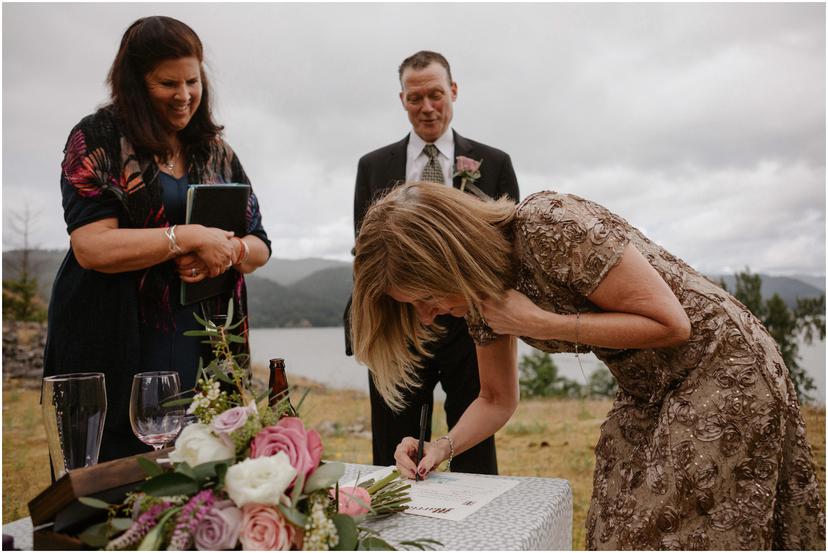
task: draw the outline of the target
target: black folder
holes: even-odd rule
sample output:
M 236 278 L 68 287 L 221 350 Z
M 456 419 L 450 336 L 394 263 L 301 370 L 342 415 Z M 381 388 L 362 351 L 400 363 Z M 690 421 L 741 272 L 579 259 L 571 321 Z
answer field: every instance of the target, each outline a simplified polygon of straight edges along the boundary
M 239 237 L 246 235 L 246 213 L 250 192 L 250 186 L 245 184 L 196 184 L 189 187 L 187 197 L 186 224 L 200 224 L 207 227 L 214 227 L 233 232 Z M 189 305 L 232 290 L 237 276 L 236 270 L 232 268 L 218 276 L 195 283 L 181 283 L 181 305 Z

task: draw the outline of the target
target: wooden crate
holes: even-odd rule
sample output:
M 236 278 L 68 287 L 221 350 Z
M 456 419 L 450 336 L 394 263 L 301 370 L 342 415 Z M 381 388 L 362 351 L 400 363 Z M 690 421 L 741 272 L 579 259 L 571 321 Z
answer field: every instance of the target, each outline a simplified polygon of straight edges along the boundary
M 82 545 L 76 536 L 85 529 L 95 523 L 105 520 L 106 512 L 86 506 L 77 500 L 81 497 L 93 497 L 111 503 L 121 503 L 126 495 L 145 479 L 146 475 L 138 462 L 138 457 L 145 457 L 153 460 L 167 456 L 173 448 L 169 448 L 156 452 L 151 452 L 102 463 L 93 466 L 70 471 L 52 484 L 28 503 L 33 526 L 36 528 L 33 535 L 34 550 L 65 549 L 83 549 Z

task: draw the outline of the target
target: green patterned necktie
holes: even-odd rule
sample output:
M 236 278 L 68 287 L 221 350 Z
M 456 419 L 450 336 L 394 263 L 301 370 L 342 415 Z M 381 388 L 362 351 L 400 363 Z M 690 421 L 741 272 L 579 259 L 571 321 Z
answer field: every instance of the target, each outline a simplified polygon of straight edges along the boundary
M 420 180 L 441 184 L 445 183 L 443 172 L 438 158 L 439 154 L 439 150 L 432 144 L 426 144 L 423 151 L 429 158 L 429 159 L 422 172 Z

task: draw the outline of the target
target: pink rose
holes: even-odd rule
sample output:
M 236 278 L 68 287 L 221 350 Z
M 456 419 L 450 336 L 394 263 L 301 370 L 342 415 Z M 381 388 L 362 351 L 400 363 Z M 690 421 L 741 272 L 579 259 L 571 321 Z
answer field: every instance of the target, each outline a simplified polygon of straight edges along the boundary
M 248 504 L 242 509 L 243 515 L 239 539 L 244 550 L 289 550 L 296 530 L 291 524 L 287 522 L 276 508 L 269 506 L 257 504 Z
M 214 419 L 211 424 L 213 430 L 223 441 L 229 445 L 233 444 L 229 436 L 233 432 L 244 426 L 248 419 L 249 413 L 248 408 L 239 406 L 227 410 L 223 412 Z
M 287 455 L 291 464 L 298 474 L 304 474 L 306 480 L 319 464 L 323 450 L 322 442 L 318 432 L 312 429 L 306 430 L 302 421 L 295 417 L 284 417 L 275 425 L 263 428 L 253 439 L 251 443 L 251 458 L 272 456 L 281 451 Z
M 225 500 L 216 503 L 203 517 L 196 528 L 194 534 L 195 547 L 199 550 L 235 550 L 238 540 L 243 516 L 241 509 L 237 508 L 231 500 Z
M 477 172 L 482 162 L 463 156 L 457 156 L 455 164 L 455 172 L 461 173 L 467 171 L 471 173 Z
M 370 509 L 371 501 L 370 495 L 366 489 L 358 486 L 339 487 L 339 499 L 338 512 L 342 514 L 353 516 L 357 516 L 368 513 Z M 335 498 L 336 490 L 331 488 L 330 492 L 331 498 Z

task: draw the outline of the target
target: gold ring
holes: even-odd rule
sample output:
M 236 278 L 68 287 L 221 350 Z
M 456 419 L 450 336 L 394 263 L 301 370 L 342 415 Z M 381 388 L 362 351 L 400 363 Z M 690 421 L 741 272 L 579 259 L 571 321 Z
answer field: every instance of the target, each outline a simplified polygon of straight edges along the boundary
M 197 276 L 198 272 L 195 268 L 192 268 L 191 271 L 191 277 L 193 277 Z

